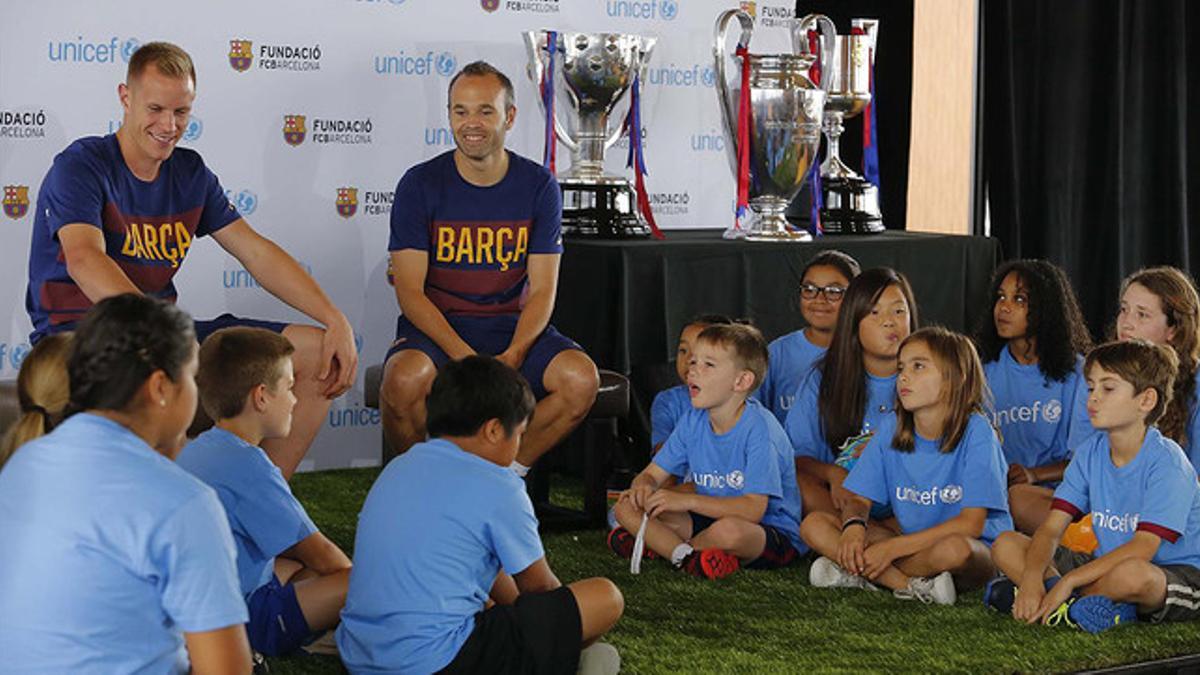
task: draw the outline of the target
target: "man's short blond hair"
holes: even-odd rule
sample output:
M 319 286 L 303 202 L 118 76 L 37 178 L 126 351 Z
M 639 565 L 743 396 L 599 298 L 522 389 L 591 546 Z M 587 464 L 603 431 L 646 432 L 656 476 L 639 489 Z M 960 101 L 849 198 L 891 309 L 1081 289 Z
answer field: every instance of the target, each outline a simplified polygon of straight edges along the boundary
M 196 80 L 196 76 L 194 64 L 189 54 L 178 46 L 167 42 L 149 42 L 139 47 L 130 58 L 127 73 L 126 83 L 129 84 L 143 73 L 147 67 L 153 65 L 159 72 L 168 77 L 179 79 L 190 78 L 194 87 Z

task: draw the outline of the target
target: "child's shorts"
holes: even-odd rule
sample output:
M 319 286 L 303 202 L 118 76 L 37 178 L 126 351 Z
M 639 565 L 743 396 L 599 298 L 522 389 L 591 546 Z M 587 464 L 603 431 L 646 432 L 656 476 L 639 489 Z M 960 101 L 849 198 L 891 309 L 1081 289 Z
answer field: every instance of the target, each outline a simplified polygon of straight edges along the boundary
M 772 526 L 758 523 L 766 535 L 766 542 L 763 550 L 759 557 L 742 566 L 747 569 L 767 570 L 780 568 L 789 565 L 798 557 L 798 553 L 788 538 L 779 530 Z M 715 519 L 693 512 L 689 512 L 692 520 L 692 534 L 693 538 L 714 523 Z
M 1150 614 L 1139 614 L 1140 620 L 1153 622 L 1194 620 L 1200 617 L 1200 568 L 1184 564 L 1177 565 L 1157 565 L 1165 574 L 1167 591 L 1164 605 Z M 1095 559 L 1092 555 L 1073 551 L 1061 546 L 1056 549 L 1053 561 L 1055 567 L 1060 574 L 1064 574 Z
M 492 316 L 474 316 L 450 315 L 445 317 L 449 324 L 462 339 L 479 354 L 498 355 L 509 347 L 520 315 L 514 314 Z M 568 349 L 583 350 L 577 343 L 559 332 L 549 323 L 533 344 L 519 370 L 529 384 L 536 399 L 542 399 L 547 393 L 543 380 L 544 372 L 555 356 Z M 384 362 L 400 351 L 415 349 L 427 355 L 438 369 L 449 360 L 448 355 L 430 338 L 413 325 L 404 315 L 397 319 L 396 338 L 385 357 Z
M 543 593 L 521 594 L 513 605 L 496 605 L 475 615 L 474 629 L 453 660 L 440 673 L 452 674 L 485 672 L 499 674 L 558 674 L 573 675 L 577 671 L 582 643 L 582 626 L 580 614 L 574 595 L 567 586 Z
M 254 591 L 248 599 L 249 621 L 247 625 L 248 639 L 253 650 L 269 656 L 278 656 L 293 652 L 308 641 L 311 631 L 297 601 L 294 584 L 281 585 L 276 577 L 272 576 L 268 582 Z

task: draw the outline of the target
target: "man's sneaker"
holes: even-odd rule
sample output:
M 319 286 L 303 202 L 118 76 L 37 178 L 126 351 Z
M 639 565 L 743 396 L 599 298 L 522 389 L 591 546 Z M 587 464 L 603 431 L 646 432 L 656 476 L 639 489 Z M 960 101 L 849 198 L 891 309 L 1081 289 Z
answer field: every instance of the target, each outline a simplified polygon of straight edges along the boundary
M 617 527 L 609 532 L 607 539 L 608 547 L 619 556 L 626 559 L 632 558 L 633 551 L 636 541 L 636 536 L 631 533 L 627 530 L 621 527 Z M 659 557 L 655 552 L 648 548 L 644 548 L 642 557 L 645 559 L 655 559 Z
M 956 599 L 956 593 L 952 575 L 948 571 L 941 573 L 934 577 L 911 577 L 908 584 L 907 588 L 894 590 L 893 595 L 899 599 L 915 599 L 927 604 L 953 605 Z
M 1137 608 L 1135 604 L 1124 602 L 1115 602 L 1105 596 L 1097 595 L 1079 597 L 1067 609 L 1069 624 L 1091 633 L 1095 634 L 1122 624 L 1133 623 L 1137 621 Z
M 691 552 L 681 563 L 680 568 L 692 575 L 713 580 L 721 579 L 737 571 L 740 565 L 738 558 L 722 549 L 712 548 Z
M 858 588 L 866 590 L 877 591 L 877 587 L 862 576 L 851 574 L 827 557 L 820 556 L 811 565 L 809 575 L 810 585 L 819 588 Z
M 983 595 L 983 602 L 987 607 L 1004 614 L 1011 613 L 1018 590 L 1016 584 L 1010 579 L 1004 576 L 1000 576 L 989 581 L 985 587 Z

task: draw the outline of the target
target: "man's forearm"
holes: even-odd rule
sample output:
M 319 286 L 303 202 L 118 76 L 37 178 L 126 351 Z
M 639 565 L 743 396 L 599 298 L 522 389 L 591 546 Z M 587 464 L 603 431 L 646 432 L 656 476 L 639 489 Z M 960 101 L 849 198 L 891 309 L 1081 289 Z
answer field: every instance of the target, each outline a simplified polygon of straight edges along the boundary
M 114 260 L 102 252 L 96 253 L 89 252 L 81 255 L 69 256 L 67 260 L 67 270 L 69 275 L 91 302 L 96 303 L 108 297 L 125 293 L 142 293 L 121 269 Z
M 431 339 L 452 359 L 459 359 L 475 353 L 473 349 L 458 335 L 441 311 L 434 305 L 422 291 L 397 291 L 398 301 L 402 312 L 415 327 Z
M 552 290 L 545 290 L 531 295 L 526 304 L 522 309 L 508 350 L 524 358 L 538 337 L 549 324 L 553 309 L 555 294 Z
M 291 256 L 273 242 L 263 239 L 262 250 L 252 258 L 241 261 L 247 270 L 264 289 L 285 303 L 327 327 L 345 318 L 341 311 L 336 307 L 309 273 L 302 268 Z

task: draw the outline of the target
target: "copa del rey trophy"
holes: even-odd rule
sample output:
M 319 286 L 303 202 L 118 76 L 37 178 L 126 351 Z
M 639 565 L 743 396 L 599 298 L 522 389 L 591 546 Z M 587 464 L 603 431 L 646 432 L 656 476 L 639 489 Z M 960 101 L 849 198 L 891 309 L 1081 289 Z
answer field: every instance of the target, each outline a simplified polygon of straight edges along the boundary
M 872 76 L 876 38 L 879 22 L 871 19 L 853 19 L 851 35 L 838 35 L 833 38 L 832 58 L 822 70 L 822 85 L 827 91 L 823 128 L 827 141 L 827 158 L 821 166 L 822 204 L 819 220 L 826 234 L 862 234 L 884 232 L 877 187 L 841 162 L 839 149 L 844 120 L 861 114 L 872 101 Z M 807 36 L 793 33 L 793 40 L 807 40 Z M 869 118 L 865 124 L 874 124 Z
M 821 63 L 829 63 L 836 33 L 833 23 L 822 15 L 807 15 L 793 26 L 793 54 L 753 54 L 748 51 L 754 27 L 753 18 L 744 10 L 732 9 L 719 14 L 714 31 L 714 51 L 717 93 L 729 142 L 726 143 L 738 183 L 737 214 L 734 225 L 725 232 L 726 238 L 744 238 L 755 241 L 811 241 L 809 232 L 791 228 L 784 216 L 789 202 L 798 194 L 817 159 L 828 92 L 809 79 L 809 71 L 818 58 L 808 48 L 807 32 L 815 26 L 824 38 Z M 735 18 L 742 29 L 735 53 L 740 65 L 737 84 L 731 88 L 726 81 L 727 35 Z
M 662 236 L 655 223 L 644 184 L 645 166 L 643 158 L 640 110 L 640 91 L 646 64 L 656 42 L 655 38 L 615 33 L 586 33 L 543 30 L 523 32 L 530 62 L 527 74 L 539 89 L 541 106 L 546 118 L 544 164 L 556 173 L 556 139 L 570 150 L 571 168 L 558 179 L 563 195 L 563 232 L 570 234 L 617 238 L 649 235 Z M 628 165 L 634 169 L 636 190 L 626 178 L 604 172 L 604 153 L 624 135 L 629 137 Z M 627 91 L 631 92 L 629 108 L 623 123 L 610 130 L 611 113 Z M 568 106 L 557 106 L 559 86 L 567 92 Z M 560 107 L 567 109 L 568 123 L 564 125 L 558 115 Z

